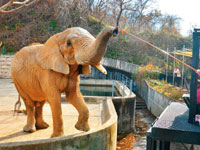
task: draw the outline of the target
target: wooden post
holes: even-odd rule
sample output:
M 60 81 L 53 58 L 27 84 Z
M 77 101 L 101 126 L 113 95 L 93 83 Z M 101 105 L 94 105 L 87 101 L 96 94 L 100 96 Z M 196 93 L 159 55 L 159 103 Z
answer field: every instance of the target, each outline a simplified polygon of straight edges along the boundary
M 192 74 L 190 88 L 190 100 L 189 117 L 189 123 L 194 123 L 195 121 L 195 116 L 197 112 L 197 79 L 198 75 L 194 72 L 196 71 L 192 71 Z M 198 69 L 199 59 L 199 45 L 200 29 L 194 29 L 193 36 L 193 45 L 192 62 L 192 67 L 196 69 Z

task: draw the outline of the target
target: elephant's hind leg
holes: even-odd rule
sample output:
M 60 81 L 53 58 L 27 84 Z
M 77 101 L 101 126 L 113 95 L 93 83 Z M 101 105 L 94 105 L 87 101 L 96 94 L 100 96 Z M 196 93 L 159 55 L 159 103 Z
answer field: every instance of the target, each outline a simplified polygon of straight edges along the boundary
M 49 126 L 43 119 L 43 107 L 46 101 L 42 101 L 44 102 L 36 102 L 35 105 L 35 113 L 36 125 L 35 123 L 36 129 L 44 129 L 49 127 Z
M 36 131 L 35 126 L 35 118 L 34 114 L 35 116 L 34 102 L 32 100 L 28 100 L 23 98 L 26 108 L 27 114 L 27 124 L 24 126 L 23 131 L 28 132 L 30 132 L 31 133 Z
M 32 132 L 36 131 L 35 126 L 35 118 L 34 113 L 35 115 L 34 105 L 34 101 L 31 100 L 27 94 L 23 92 L 23 91 L 20 87 L 16 80 L 13 79 L 14 82 L 17 90 L 22 98 L 26 107 L 27 117 L 27 124 L 24 126 L 23 131 L 32 133 Z

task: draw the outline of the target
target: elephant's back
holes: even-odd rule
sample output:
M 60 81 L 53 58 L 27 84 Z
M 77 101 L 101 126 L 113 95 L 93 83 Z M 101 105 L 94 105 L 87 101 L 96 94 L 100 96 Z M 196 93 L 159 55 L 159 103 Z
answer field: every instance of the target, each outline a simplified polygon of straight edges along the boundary
M 38 67 L 37 60 L 36 61 L 37 54 L 40 50 L 40 48 L 44 45 L 40 44 L 41 45 L 37 44 L 38 45 L 33 45 L 22 48 L 19 52 L 17 52 L 13 58 L 11 65 L 11 76 L 14 83 L 18 91 L 21 96 L 26 98 L 27 97 L 32 98 L 33 100 L 37 99 L 38 100 L 44 100 L 44 96 L 41 92 L 40 86 L 38 80 L 39 76 L 38 78 L 37 72 L 38 74 L 41 70 L 42 69 Z
M 30 66 L 35 64 L 37 62 L 36 60 L 36 56 L 39 51 L 40 51 L 40 48 L 44 45 L 42 44 L 32 44 L 34 45 L 30 44 L 32 45 L 23 48 L 14 55 L 11 65 L 11 77 L 14 73 L 15 74 L 25 69 L 30 67 Z

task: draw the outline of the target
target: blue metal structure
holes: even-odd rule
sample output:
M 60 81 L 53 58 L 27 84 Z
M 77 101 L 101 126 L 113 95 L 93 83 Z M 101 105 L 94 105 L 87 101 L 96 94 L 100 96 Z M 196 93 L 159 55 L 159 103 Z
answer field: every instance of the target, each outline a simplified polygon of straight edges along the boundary
M 190 103 L 189 108 L 190 106 L 189 111 L 189 123 L 195 123 L 195 115 L 200 112 L 197 111 L 198 108 L 197 103 L 197 81 L 198 75 L 193 71 L 192 70 L 192 75 L 190 87 Z M 199 49 L 200 33 L 200 29 L 194 29 L 193 36 L 193 50 L 192 63 L 192 67 L 196 69 L 198 69 L 199 63 Z

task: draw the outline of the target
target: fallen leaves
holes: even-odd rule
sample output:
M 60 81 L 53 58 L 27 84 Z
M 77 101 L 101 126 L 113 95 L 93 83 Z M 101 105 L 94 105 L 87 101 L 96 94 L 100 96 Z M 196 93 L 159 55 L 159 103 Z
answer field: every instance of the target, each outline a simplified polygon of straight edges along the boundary
M 136 143 L 136 142 L 135 138 L 131 132 L 130 134 L 129 134 L 125 137 L 119 141 L 117 142 L 117 146 L 116 150 L 131 150 Z

